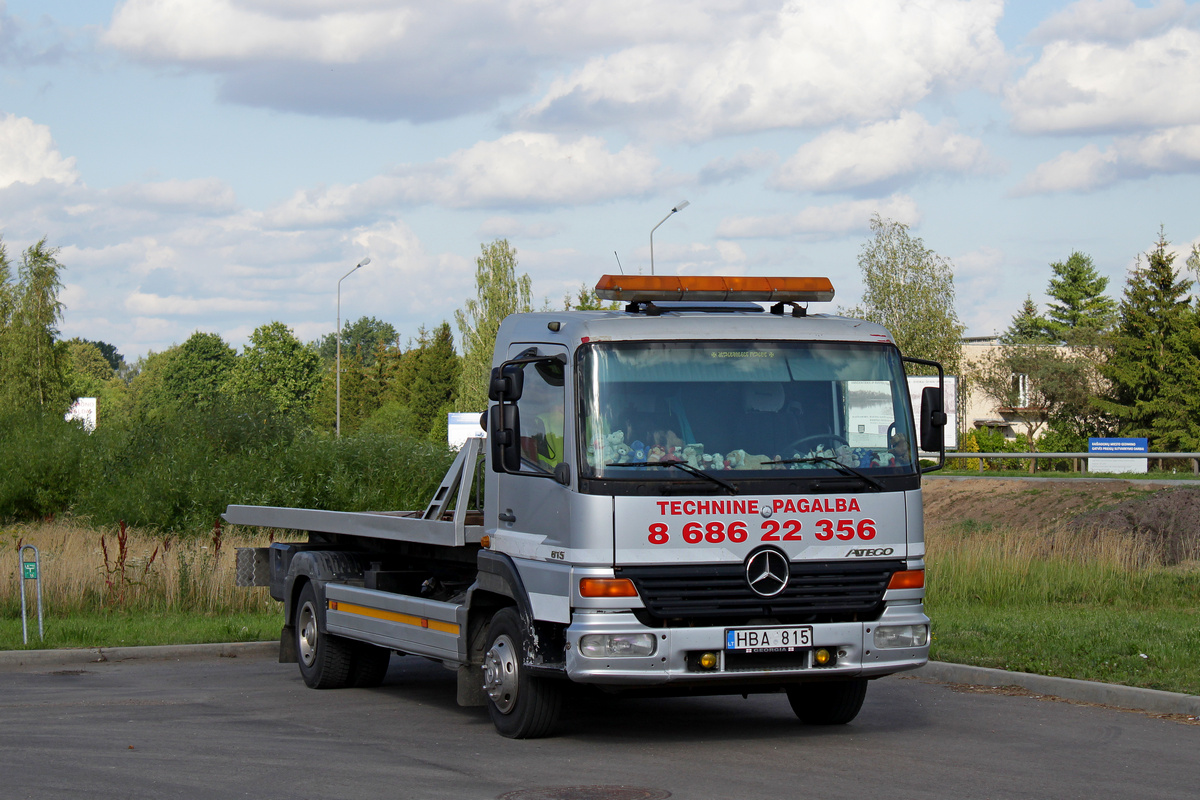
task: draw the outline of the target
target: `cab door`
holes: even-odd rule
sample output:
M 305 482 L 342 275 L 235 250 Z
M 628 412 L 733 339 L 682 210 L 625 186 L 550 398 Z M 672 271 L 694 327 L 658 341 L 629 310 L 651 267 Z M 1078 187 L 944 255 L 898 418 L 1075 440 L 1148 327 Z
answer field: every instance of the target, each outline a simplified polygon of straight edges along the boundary
M 510 359 L 534 356 L 561 356 L 561 360 L 523 364 L 523 388 L 517 404 L 519 415 L 520 470 L 495 474 L 497 492 L 486 499 L 489 506 L 495 496 L 497 513 L 493 548 L 514 557 L 538 619 L 569 622 L 570 574 L 569 557 L 571 486 L 575 480 L 571 454 L 574 450 L 574 425 L 569 411 L 572 392 L 566 347 L 553 344 L 514 343 L 505 356 Z

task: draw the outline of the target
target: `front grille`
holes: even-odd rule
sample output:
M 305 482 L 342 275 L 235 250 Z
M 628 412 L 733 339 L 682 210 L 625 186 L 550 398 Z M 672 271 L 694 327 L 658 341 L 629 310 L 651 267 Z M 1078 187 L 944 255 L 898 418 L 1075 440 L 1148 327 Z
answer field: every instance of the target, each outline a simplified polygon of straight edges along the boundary
M 791 562 L 791 574 L 787 587 L 778 595 L 768 598 L 760 597 L 749 588 L 743 563 L 727 564 L 648 566 L 617 568 L 617 575 L 633 581 L 650 617 L 661 622 L 676 620 L 697 624 L 707 621 L 719 623 L 756 619 L 777 619 L 783 621 L 842 621 L 873 619 L 882 611 L 882 598 L 892 574 L 905 566 L 899 561 L 823 562 Z

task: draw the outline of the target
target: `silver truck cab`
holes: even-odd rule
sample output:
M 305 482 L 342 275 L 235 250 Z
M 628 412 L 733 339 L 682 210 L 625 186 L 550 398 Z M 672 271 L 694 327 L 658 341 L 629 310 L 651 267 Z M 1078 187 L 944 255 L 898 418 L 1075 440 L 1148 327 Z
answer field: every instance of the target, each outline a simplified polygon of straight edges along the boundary
M 510 560 L 528 596 L 533 631 L 561 628 L 563 677 L 614 691 L 730 693 L 784 690 L 803 720 L 845 723 L 859 711 L 868 679 L 922 666 L 929 657 L 929 620 L 924 611 L 924 547 L 917 437 L 901 355 L 886 330 L 868 322 L 737 302 L 669 304 L 645 289 L 623 311 L 526 313 L 505 320 L 497 338 L 489 413 L 485 526 L 489 551 Z M 504 696 L 499 673 L 489 677 L 489 698 Z M 929 408 L 925 428 L 939 421 L 939 409 Z

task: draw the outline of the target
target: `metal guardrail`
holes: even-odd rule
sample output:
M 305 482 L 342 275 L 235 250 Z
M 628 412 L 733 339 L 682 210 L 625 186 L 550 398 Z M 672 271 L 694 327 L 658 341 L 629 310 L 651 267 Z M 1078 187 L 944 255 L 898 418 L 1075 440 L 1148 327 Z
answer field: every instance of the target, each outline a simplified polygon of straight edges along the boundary
M 984 471 L 984 461 L 994 459 L 1023 459 L 1032 460 L 1035 472 L 1038 459 L 1070 459 L 1075 462 L 1074 466 L 1082 474 L 1087 474 L 1087 467 L 1089 459 L 1114 459 L 1127 458 L 1169 460 L 1179 460 L 1184 459 L 1192 461 L 1192 474 L 1200 474 L 1200 452 L 1139 453 L 1119 452 L 1110 453 L 1064 452 L 1016 452 L 994 453 L 946 452 L 946 459 L 965 459 L 978 461 L 978 471 Z

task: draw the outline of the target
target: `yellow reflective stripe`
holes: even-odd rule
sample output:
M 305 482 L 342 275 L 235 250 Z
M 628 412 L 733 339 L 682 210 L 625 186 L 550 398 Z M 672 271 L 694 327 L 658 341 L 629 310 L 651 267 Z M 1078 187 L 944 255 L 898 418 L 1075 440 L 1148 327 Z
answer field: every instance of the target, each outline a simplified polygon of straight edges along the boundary
M 328 605 L 330 610 L 385 620 L 446 633 L 457 635 L 460 629 L 459 625 L 416 616 L 367 607 L 340 601 L 330 600 Z

